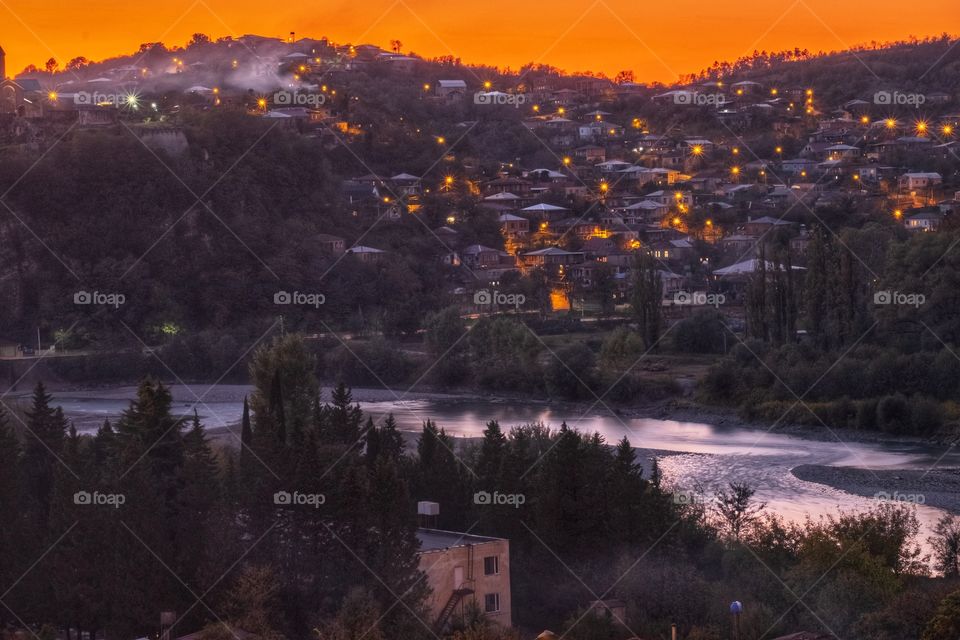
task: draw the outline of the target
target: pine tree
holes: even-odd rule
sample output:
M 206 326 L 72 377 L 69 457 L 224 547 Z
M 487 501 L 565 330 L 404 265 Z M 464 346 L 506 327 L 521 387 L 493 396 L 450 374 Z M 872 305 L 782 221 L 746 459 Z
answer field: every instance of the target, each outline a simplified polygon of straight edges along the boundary
M 654 259 L 648 253 L 640 253 L 636 262 L 636 271 L 631 298 L 631 302 L 635 315 L 640 326 L 640 332 L 647 350 L 653 348 L 660 336 L 662 325 L 662 310 L 663 284 Z
M 67 424 L 61 409 L 54 409 L 50 405 L 52 398 L 47 392 L 42 382 L 38 382 L 34 391 L 31 408 L 26 413 L 26 444 L 24 454 L 23 468 L 27 477 L 26 489 L 31 509 L 41 530 L 45 530 L 50 510 L 55 474 L 55 467 L 63 462 L 61 457 Z
M 353 406 L 352 392 L 341 381 L 332 392 L 332 401 L 329 413 L 330 436 L 333 442 L 338 444 L 353 445 L 360 436 L 360 427 L 362 419 L 362 412 L 358 404 Z
M 488 490 L 497 489 L 501 477 L 505 454 L 506 439 L 497 421 L 493 420 L 488 422 L 483 434 L 483 438 L 476 470 L 479 480 L 480 486 Z
M 403 437 L 399 430 L 396 420 L 391 412 L 385 420 L 379 431 L 379 443 L 381 456 L 395 462 L 399 461 L 404 449 Z

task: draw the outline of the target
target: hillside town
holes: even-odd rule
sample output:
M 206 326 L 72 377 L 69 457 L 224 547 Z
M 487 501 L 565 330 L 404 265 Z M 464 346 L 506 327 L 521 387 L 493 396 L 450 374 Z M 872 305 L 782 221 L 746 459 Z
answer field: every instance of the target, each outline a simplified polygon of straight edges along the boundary
M 315 241 L 331 255 L 351 254 L 363 261 L 391 261 L 388 248 L 364 245 L 365 230 L 376 223 L 425 215 L 425 205 L 442 224 L 431 227 L 451 289 L 468 309 L 477 293 L 541 272 L 547 280 L 552 311 L 590 312 L 625 302 L 638 252 L 656 258 L 667 305 L 688 303 L 687 293 L 723 293 L 734 308 L 746 280 L 754 275 L 774 243 L 788 247 L 792 268 L 803 269 L 811 226 L 842 213 L 902 226 L 908 232 L 933 233 L 956 216 L 960 201 L 957 160 L 960 105 L 949 92 L 907 93 L 895 88 L 825 100 L 813 86 L 772 85 L 733 78 L 667 89 L 590 77 L 501 77 L 484 80 L 469 68 L 445 75 L 428 61 L 369 45 L 334 45 L 325 40 L 297 39 L 292 32 L 287 42 L 252 37 L 188 47 L 180 58 L 149 49 L 141 54 L 144 66 L 99 64 L 94 71 L 81 65 L 56 73 L 27 73 L 3 81 L 0 106 L 9 140 L 39 145 L 67 127 L 126 127 L 152 147 L 173 154 L 184 153 L 188 144 L 176 123 L 190 111 L 235 110 L 289 129 L 327 149 L 345 146 L 360 171 L 342 176 L 341 201 L 361 224 L 356 235 L 321 234 Z M 418 95 L 426 109 L 451 121 L 453 126 L 431 131 L 429 122 L 399 122 L 405 134 L 436 142 L 436 156 L 428 169 L 363 157 L 374 125 L 361 119 L 356 95 L 338 99 L 338 82 L 374 72 Z M 513 156 L 495 143 L 480 160 L 456 147 L 484 119 L 506 119 L 519 123 L 540 164 Z M 502 241 L 479 245 L 467 229 L 479 218 L 496 219 Z M 240 89 L 232 76 L 250 65 L 259 91 Z M 218 77 L 225 86 L 201 84 Z M 694 116 L 694 124 L 670 124 Z M 463 113 L 475 118 L 452 122 Z

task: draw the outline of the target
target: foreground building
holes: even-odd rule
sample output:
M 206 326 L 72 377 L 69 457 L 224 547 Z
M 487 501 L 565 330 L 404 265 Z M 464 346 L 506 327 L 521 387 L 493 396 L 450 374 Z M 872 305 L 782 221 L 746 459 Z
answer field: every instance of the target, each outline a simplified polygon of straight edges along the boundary
M 432 593 L 427 603 L 434 628 L 439 633 L 456 617 L 461 617 L 472 606 L 476 606 L 490 620 L 507 628 L 512 624 L 509 540 L 433 529 L 420 528 L 416 533 L 421 545 L 419 553 L 419 567 L 425 574 Z

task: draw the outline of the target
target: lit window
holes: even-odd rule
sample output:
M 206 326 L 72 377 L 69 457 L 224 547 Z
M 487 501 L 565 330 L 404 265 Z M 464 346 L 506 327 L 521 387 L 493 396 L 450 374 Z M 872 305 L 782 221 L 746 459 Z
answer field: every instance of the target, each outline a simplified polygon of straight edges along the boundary
M 499 575 L 499 556 L 490 556 L 488 557 L 484 557 L 484 575 L 490 576 L 491 575 Z
M 484 598 L 485 608 L 485 613 L 495 613 L 500 611 L 500 598 L 499 593 L 492 593 L 490 594 L 486 594 Z

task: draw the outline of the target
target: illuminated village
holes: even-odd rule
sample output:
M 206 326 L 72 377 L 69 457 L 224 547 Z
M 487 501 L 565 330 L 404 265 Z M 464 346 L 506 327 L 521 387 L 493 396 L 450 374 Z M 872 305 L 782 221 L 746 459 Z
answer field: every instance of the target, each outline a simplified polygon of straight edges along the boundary
M 451 285 L 469 307 L 476 290 L 508 286 L 536 271 L 546 276 L 553 310 L 594 314 L 604 305 L 624 303 L 637 253 L 647 253 L 657 259 L 667 305 L 677 292 L 727 292 L 734 309 L 741 283 L 754 274 L 765 244 L 787 243 L 795 267 L 803 267 L 809 223 L 838 207 L 880 220 L 891 219 L 911 231 L 934 232 L 959 207 L 960 191 L 936 169 L 956 161 L 959 114 L 954 95 L 942 92 L 911 95 L 895 90 L 822 99 L 814 86 L 775 86 L 735 77 L 668 88 L 600 78 L 551 75 L 533 69 L 517 77 L 440 64 L 370 45 L 335 45 L 324 40 L 297 39 L 293 33 L 285 42 L 249 36 L 212 43 L 202 40 L 177 54 L 150 47 L 125 64 L 70 62 L 65 70 L 30 70 L 4 82 L 0 112 L 19 117 L 7 129 L 17 140 L 56 134 L 57 127 L 131 127 L 149 143 L 177 154 L 185 145 L 176 122 L 189 111 L 238 110 L 291 129 L 325 147 L 346 146 L 365 170 L 343 177 L 342 195 L 353 215 L 368 222 L 422 217 L 443 250 Z M 364 157 L 364 146 L 382 124 L 364 120 L 359 88 L 352 96 L 337 93 L 368 74 L 386 78 L 438 117 L 432 122 L 398 120 L 391 124 L 405 136 L 435 144 L 436 157 L 425 174 L 404 164 Z M 527 161 L 492 147 L 477 155 L 460 149 L 479 123 L 505 120 L 523 126 L 511 132 L 527 150 Z M 331 250 L 352 252 L 362 260 L 390 260 L 388 251 L 331 234 Z M 481 219 L 500 225 L 502 245 L 471 244 L 465 230 Z

